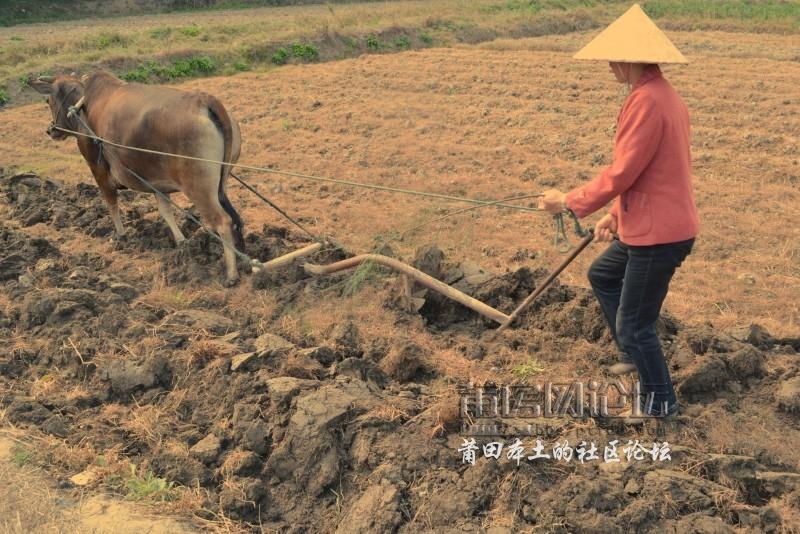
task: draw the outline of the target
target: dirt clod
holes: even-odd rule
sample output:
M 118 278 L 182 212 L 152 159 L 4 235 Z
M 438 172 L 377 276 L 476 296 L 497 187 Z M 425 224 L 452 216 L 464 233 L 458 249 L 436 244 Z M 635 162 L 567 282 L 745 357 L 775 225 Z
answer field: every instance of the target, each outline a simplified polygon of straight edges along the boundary
M 277 335 L 269 333 L 265 333 L 257 338 L 254 342 L 254 347 L 257 353 L 261 356 L 284 356 L 286 355 L 295 348 L 294 344 Z
M 789 413 L 800 414 L 800 376 L 781 382 L 775 394 L 775 399 L 778 407 L 783 410 Z
M 44 421 L 41 428 L 47 433 L 60 438 L 66 438 L 69 433 L 68 427 L 63 417 L 59 415 L 53 415 L 53 416 Z
M 343 466 L 342 436 L 337 431 L 346 418 L 374 407 L 379 399 L 362 381 L 341 381 L 321 388 L 298 398 L 295 411 L 290 420 L 284 438 L 275 448 L 266 465 L 266 472 L 280 480 L 291 481 L 299 487 L 304 488 L 308 496 L 316 496 L 337 479 Z M 316 465 L 310 465 L 306 462 L 306 458 L 317 458 Z
M 342 359 L 350 357 L 359 357 L 363 355 L 362 343 L 358 328 L 351 320 L 337 325 L 332 332 L 332 337 L 334 345 L 334 350 L 338 359 Z
M 400 341 L 381 362 L 381 369 L 389 376 L 399 382 L 407 382 L 413 379 L 425 371 L 426 367 L 424 351 L 419 345 L 410 341 Z
M 402 521 L 402 515 L 399 509 L 400 503 L 400 494 L 396 487 L 387 482 L 367 488 L 350 509 L 338 526 L 336 534 L 347 534 L 353 532 L 387 532 L 395 530 Z
M 220 453 L 222 444 L 219 438 L 213 434 L 209 434 L 189 449 L 190 455 L 207 465 L 212 463 L 216 460 Z

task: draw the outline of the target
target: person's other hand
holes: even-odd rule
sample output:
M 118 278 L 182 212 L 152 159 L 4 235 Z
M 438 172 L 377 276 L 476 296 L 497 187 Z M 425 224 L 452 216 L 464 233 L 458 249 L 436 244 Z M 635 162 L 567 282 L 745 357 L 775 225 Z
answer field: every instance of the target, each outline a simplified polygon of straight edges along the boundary
M 595 240 L 603 242 L 608 242 L 613 241 L 614 235 L 617 231 L 618 227 L 618 223 L 617 219 L 612 213 L 607 214 L 598 221 L 595 226 Z
M 563 211 L 566 209 L 566 201 L 565 194 L 555 189 L 549 189 L 544 192 L 542 197 L 540 197 L 538 207 L 554 215 Z

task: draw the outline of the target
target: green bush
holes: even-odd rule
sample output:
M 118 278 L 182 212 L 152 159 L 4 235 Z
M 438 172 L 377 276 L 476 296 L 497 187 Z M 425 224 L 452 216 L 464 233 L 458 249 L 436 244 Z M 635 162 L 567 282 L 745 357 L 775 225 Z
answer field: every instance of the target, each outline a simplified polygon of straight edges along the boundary
M 313 61 L 319 58 L 319 51 L 314 45 L 310 44 L 303 44 L 295 43 L 291 45 L 292 52 L 292 56 L 301 59 L 305 61 Z
M 431 46 L 433 43 L 433 39 L 429 34 L 425 33 L 421 33 L 419 36 L 420 39 L 425 46 Z
M 344 36 L 343 35 L 342 39 L 346 47 L 351 51 L 355 50 L 358 46 L 358 41 L 352 37 Z
M 394 41 L 394 46 L 399 49 L 406 49 L 410 48 L 411 44 L 409 38 L 404 35 L 397 37 Z
M 169 65 L 164 65 L 152 60 L 141 64 L 135 69 L 122 74 L 120 77 L 127 81 L 143 83 L 147 82 L 152 75 L 162 78 L 173 79 L 211 73 L 217 68 L 212 59 L 207 56 L 195 56 L 188 58 L 174 61 Z
M 378 39 L 376 35 L 372 34 L 372 35 L 367 36 L 366 41 L 367 48 L 374 50 L 378 50 L 380 48 L 380 44 Z
M 280 46 L 275 52 L 272 56 L 271 60 L 273 64 L 280 65 L 284 65 L 288 60 L 289 54 L 286 48 Z
M 158 28 L 154 29 L 149 32 L 150 37 L 154 39 L 158 39 L 162 40 L 167 38 L 171 34 L 172 30 L 168 26 L 163 28 Z
M 179 28 L 179 32 L 184 35 L 188 37 L 197 37 L 201 31 L 199 27 L 193 26 L 188 26 L 186 27 Z
M 141 500 L 148 499 L 158 501 L 169 501 L 175 499 L 177 494 L 173 483 L 163 478 L 157 477 L 153 472 L 149 470 L 142 476 L 137 475 L 136 465 L 129 464 L 130 474 L 126 484 L 128 491 L 128 498 L 135 500 Z
M 250 66 L 245 62 L 240 60 L 233 63 L 233 68 L 237 71 L 241 72 L 250 70 Z
M 213 61 L 210 57 L 206 56 L 196 56 L 188 60 L 190 66 L 193 72 L 208 73 L 213 72 L 216 67 Z
M 174 61 L 170 67 L 160 69 L 157 73 L 162 76 L 169 78 L 177 78 L 188 77 L 197 74 L 206 74 L 215 71 L 215 65 L 209 57 L 205 56 L 197 56 L 186 59 Z
M 314 45 L 306 44 L 304 52 L 304 58 L 308 61 L 316 61 L 319 57 L 319 51 Z
M 130 39 L 118 33 L 115 32 L 111 33 L 103 33 L 97 36 L 88 38 L 85 44 L 85 48 L 92 48 L 104 50 L 113 47 L 127 47 Z
M 121 74 L 120 78 L 126 81 L 130 82 L 145 83 L 149 78 L 150 74 L 149 70 L 145 69 L 141 64 L 137 69 L 125 72 L 126 73 Z

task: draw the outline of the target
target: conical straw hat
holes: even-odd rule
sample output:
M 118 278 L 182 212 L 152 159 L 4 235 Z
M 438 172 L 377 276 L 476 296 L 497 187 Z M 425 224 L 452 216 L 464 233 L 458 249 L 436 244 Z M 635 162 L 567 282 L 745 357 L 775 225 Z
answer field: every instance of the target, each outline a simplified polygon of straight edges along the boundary
M 686 59 L 667 37 L 644 12 L 638 4 L 634 4 L 631 8 L 611 24 L 582 49 L 573 56 L 576 59 L 637 63 L 689 63 Z

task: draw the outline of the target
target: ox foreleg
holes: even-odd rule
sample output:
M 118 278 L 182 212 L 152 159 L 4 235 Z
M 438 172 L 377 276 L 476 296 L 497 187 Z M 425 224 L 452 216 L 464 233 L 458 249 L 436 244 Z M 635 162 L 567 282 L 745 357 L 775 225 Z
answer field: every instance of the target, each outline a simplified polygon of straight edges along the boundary
M 126 231 L 122 223 L 121 213 L 116 198 L 117 196 L 116 189 L 113 194 L 114 198 L 114 201 L 108 203 L 109 207 L 110 215 L 115 228 L 115 233 L 117 237 L 123 237 L 126 235 Z
M 175 240 L 176 244 L 180 244 L 186 239 L 176 222 L 172 208 L 166 197 L 160 194 L 155 195 L 157 201 L 158 211 L 167 224 Z
M 109 211 L 115 230 L 115 234 L 118 239 L 125 236 L 126 231 L 123 225 L 120 210 L 118 204 L 118 193 L 117 188 L 111 179 L 108 167 L 104 165 L 89 165 L 102 196 L 108 207 Z
M 231 224 L 226 221 L 218 228 L 218 232 L 224 241 L 224 259 L 226 274 L 225 284 L 229 287 L 236 285 L 239 279 L 236 261 L 236 255 L 235 250 L 231 243 L 234 243 L 234 235 L 231 229 Z

